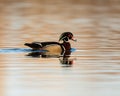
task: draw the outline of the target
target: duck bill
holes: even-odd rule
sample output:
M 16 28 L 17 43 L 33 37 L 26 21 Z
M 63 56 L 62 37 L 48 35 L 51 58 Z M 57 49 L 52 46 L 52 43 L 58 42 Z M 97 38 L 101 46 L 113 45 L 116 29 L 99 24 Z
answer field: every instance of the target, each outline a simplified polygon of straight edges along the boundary
M 77 42 L 77 39 L 72 38 L 71 40 L 75 42 Z

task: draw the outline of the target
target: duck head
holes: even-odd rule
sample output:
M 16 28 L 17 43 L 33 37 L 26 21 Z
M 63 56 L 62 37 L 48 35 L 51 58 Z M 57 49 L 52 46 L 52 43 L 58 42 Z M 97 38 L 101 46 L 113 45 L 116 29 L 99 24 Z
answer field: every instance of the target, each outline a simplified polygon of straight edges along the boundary
M 70 32 L 65 32 L 61 34 L 59 40 L 59 41 L 63 41 L 66 42 L 70 40 L 76 41 L 77 40 L 73 38 L 73 34 Z

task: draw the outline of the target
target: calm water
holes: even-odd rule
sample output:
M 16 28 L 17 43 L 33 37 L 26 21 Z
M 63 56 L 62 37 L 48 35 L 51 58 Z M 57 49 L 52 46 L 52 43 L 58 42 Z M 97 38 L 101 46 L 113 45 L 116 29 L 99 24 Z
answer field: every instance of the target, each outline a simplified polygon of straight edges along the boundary
M 110 2 L 108 3 L 100 2 L 92 4 L 93 3 L 88 2 L 88 4 L 79 4 L 63 2 L 55 2 L 55 5 L 51 2 L 39 2 L 36 0 L 24 1 L 19 2 L 1 2 L 0 5 L 0 67 L 0 96 L 62 96 L 120 96 L 120 25 L 120 6 L 119 8 L 120 3 L 115 0 L 117 2 Z M 70 67 L 60 63 L 61 58 L 40 58 L 30 57 L 26 55 L 32 50 L 24 46 L 24 42 L 41 41 L 58 41 L 59 35 L 65 31 L 71 31 L 76 36 L 77 42 L 71 42 L 72 48 L 76 48 L 76 52 L 72 52 L 71 57 L 68 59 L 74 62 Z

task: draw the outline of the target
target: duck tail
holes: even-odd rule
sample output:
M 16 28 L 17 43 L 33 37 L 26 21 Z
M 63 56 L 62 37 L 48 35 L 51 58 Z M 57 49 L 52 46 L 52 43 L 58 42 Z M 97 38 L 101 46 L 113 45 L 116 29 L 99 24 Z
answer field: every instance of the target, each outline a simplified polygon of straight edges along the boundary
M 25 43 L 24 45 L 30 47 L 30 48 L 34 48 L 33 44 L 29 43 Z
M 37 49 L 36 50 L 42 47 L 38 44 L 34 43 L 25 43 L 24 45 L 29 47 L 33 49 Z
M 28 46 L 32 45 L 30 43 L 25 43 L 24 45 Z

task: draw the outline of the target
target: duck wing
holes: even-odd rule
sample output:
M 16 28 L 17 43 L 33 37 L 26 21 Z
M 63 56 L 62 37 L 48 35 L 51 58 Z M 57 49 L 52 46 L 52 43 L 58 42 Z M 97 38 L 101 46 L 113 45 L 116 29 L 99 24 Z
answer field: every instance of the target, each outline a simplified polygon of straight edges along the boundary
M 60 45 L 60 43 L 56 42 L 34 42 L 30 43 L 25 43 L 24 45 L 29 47 L 35 50 L 37 50 L 44 47 L 48 45 L 54 45 L 52 44 L 56 45 Z

